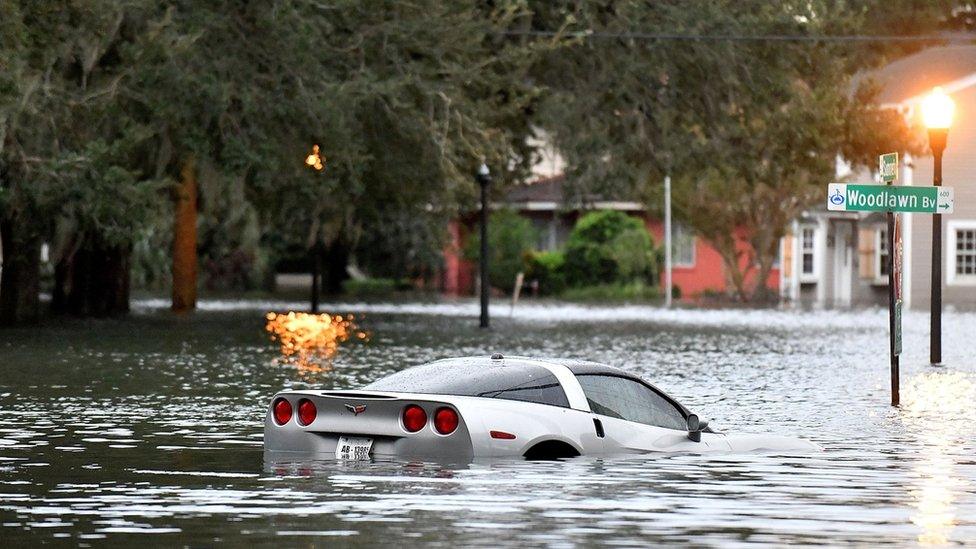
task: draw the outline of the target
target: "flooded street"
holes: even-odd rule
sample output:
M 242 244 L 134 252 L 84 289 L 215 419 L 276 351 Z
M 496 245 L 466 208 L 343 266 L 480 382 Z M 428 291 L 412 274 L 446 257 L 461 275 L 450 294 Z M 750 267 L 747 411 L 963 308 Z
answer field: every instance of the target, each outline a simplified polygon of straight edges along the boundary
M 957 545 L 976 544 L 976 313 L 946 313 L 943 368 L 928 367 L 928 315 L 907 313 L 902 373 L 902 409 L 889 408 L 886 312 L 668 311 L 645 307 L 605 308 L 526 305 L 508 319 L 508 306 L 497 308 L 491 332 L 477 330 L 477 305 L 329 305 L 330 313 L 352 314 L 369 339 L 344 343 L 329 370 L 300 370 L 283 363 L 279 348 L 263 329 L 267 311 L 288 311 L 290 303 L 204 302 L 196 316 L 179 318 L 145 300 L 128 320 L 69 321 L 0 332 L 0 517 L 3 541 L 17 545 L 66 538 L 73 544 L 100 543 L 207 544 L 219 541 L 257 545 L 307 543 L 384 544 L 393 541 L 453 545 L 565 546 L 574 544 L 731 546 L 759 544 Z M 262 449 L 263 420 L 271 395 L 282 387 L 357 387 L 405 367 L 442 357 L 493 353 L 588 358 L 634 371 L 656 384 L 721 431 L 799 435 L 823 445 L 824 452 L 806 455 L 650 455 L 574 459 L 563 462 L 485 461 L 457 464 L 266 459 Z

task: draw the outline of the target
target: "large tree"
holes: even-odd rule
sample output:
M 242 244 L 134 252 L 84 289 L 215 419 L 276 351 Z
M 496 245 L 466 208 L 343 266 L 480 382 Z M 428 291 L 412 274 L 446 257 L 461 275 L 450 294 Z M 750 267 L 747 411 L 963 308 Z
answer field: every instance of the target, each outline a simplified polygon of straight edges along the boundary
M 571 165 L 578 185 L 640 196 L 657 205 L 664 176 L 673 176 L 676 216 L 688 222 L 721 253 L 735 297 L 747 301 L 766 291 L 765 283 L 789 223 L 814 202 L 834 173 L 836 160 L 841 155 L 857 166 L 871 164 L 878 153 L 888 150 L 916 150 L 910 132 L 899 115 L 876 110 L 870 85 L 854 92 L 851 77 L 883 59 L 883 53 L 905 52 L 901 43 L 880 50 L 877 44 L 815 41 L 801 38 L 837 33 L 884 32 L 876 2 L 805 1 L 787 2 L 705 0 L 688 2 L 575 2 L 540 5 L 533 23 L 537 29 L 562 29 L 563 47 L 539 64 L 540 79 L 552 88 L 544 120 Z M 931 5 L 914 11 L 920 31 L 937 22 L 940 6 Z M 800 40 L 755 40 L 756 35 L 795 36 Z
M 29 319 L 38 313 L 40 244 L 53 242 L 55 268 L 54 308 L 79 315 L 110 314 L 127 310 L 132 249 L 159 258 L 158 248 L 171 249 L 175 309 L 192 309 L 195 300 L 197 260 L 203 253 L 207 272 L 228 278 L 238 275 L 237 264 L 273 261 L 279 251 L 295 248 L 330 250 L 335 283 L 351 257 L 410 275 L 421 274 L 435 263 L 448 219 L 475 199 L 471 171 L 483 160 L 494 166 L 499 182 L 514 178 L 532 162 L 524 138 L 529 125 L 524 112 L 537 96 L 525 74 L 532 47 L 496 34 L 522 14 L 521 2 L 357 2 L 201 0 L 80 0 L 67 6 L 15 0 L 0 0 L 4 22 L 0 47 L 0 221 L 5 265 L 0 290 L 0 317 L 10 323 Z M 327 156 L 325 172 L 311 173 L 301 162 L 314 141 Z

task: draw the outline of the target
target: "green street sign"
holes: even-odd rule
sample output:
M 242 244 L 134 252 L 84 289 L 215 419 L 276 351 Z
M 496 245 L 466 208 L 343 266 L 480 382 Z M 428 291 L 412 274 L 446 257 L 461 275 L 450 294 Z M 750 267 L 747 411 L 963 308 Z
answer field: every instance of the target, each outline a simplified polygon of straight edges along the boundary
M 897 179 L 898 163 L 898 152 L 881 154 L 879 160 L 879 170 L 882 182 L 890 182 Z
M 954 205 L 954 193 L 952 187 L 872 185 L 829 183 L 827 193 L 827 210 L 832 211 L 906 212 L 952 214 Z

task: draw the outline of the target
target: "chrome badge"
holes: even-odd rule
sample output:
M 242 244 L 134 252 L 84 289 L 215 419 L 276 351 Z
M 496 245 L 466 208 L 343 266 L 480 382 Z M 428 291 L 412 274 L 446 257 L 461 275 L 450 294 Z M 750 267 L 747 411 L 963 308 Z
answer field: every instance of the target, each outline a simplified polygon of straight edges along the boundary
M 358 405 L 344 404 L 345 408 L 357 416 L 362 413 L 366 411 L 366 405 Z

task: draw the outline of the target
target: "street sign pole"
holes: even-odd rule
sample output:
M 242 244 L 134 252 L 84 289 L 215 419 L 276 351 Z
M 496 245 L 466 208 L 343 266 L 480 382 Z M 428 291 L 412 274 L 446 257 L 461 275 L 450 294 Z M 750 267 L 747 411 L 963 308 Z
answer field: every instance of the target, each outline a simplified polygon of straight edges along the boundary
M 888 238 L 889 336 L 892 406 L 899 406 L 899 356 L 902 351 L 903 266 L 904 262 L 901 213 L 913 212 L 933 214 L 935 229 L 941 228 L 941 214 L 952 214 L 954 207 L 954 189 L 941 185 L 941 156 L 936 156 L 935 185 L 930 187 L 894 185 L 898 170 L 898 153 L 880 155 L 879 172 L 884 185 L 873 185 L 834 183 L 828 184 L 826 205 L 828 211 L 869 212 L 886 212 Z M 933 273 L 931 329 L 931 362 L 936 365 L 941 363 L 941 231 L 933 230 Z
M 886 213 L 887 221 L 888 277 L 889 311 L 889 345 L 891 388 L 891 406 L 900 406 L 900 366 L 899 362 L 900 344 L 900 311 L 895 310 L 901 305 L 896 301 L 898 297 L 895 285 L 900 273 L 896 273 L 896 230 L 895 212 L 890 211 Z M 880 156 L 880 172 L 882 180 L 890 187 L 897 176 L 897 153 L 891 153 Z
M 899 356 L 901 352 L 901 305 L 902 269 L 901 224 L 895 212 L 889 210 L 886 214 L 888 221 L 888 354 L 891 366 L 891 406 L 898 406 L 901 402 L 901 375 L 899 371 Z M 881 179 L 891 190 L 895 180 L 898 176 L 898 153 L 882 154 L 879 160 Z
M 892 211 L 887 213 L 888 241 L 888 269 L 889 319 L 889 342 L 891 385 L 891 406 L 900 406 L 900 387 L 899 356 L 896 352 L 896 331 L 899 327 L 895 325 L 901 319 L 896 319 L 895 258 L 895 215 Z

